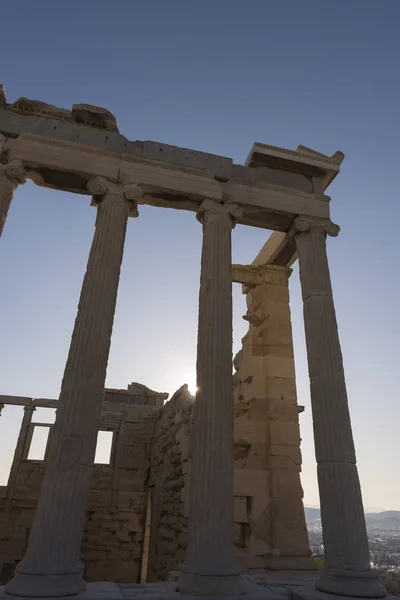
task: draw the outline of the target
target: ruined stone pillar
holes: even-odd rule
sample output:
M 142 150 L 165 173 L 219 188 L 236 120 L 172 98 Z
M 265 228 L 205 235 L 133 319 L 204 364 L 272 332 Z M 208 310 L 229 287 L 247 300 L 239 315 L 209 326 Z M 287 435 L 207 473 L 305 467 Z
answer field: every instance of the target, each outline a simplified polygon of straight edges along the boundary
M 15 450 L 7 486 L 8 486 L 6 503 L 9 507 L 10 505 L 14 491 L 16 479 L 22 458 L 28 455 L 29 450 L 26 448 L 28 436 L 34 412 L 36 409 L 34 403 L 31 401 L 28 405 L 24 406 L 24 412 L 19 434 Z
M 310 552 L 302 498 L 303 492 L 300 479 L 301 463 L 299 416 L 295 378 L 295 368 L 289 298 L 288 280 L 292 270 L 281 266 L 264 264 L 260 265 L 233 265 L 233 281 L 242 283 L 248 310 L 243 318 L 249 322 L 249 329 L 242 341 L 243 345 L 233 364 L 237 370 L 234 376 L 235 424 L 236 459 L 235 464 L 235 495 L 244 495 L 248 481 L 248 468 L 258 480 L 257 488 L 252 492 L 250 519 L 250 529 L 243 549 L 236 548 L 239 565 L 253 568 L 286 569 L 316 569 L 316 564 Z M 240 527 L 244 536 L 247 526 L 237 523 L 236 536 Z
M 5 164 L 0 164 L 0 237 L 1 237 L 9 209 L 15 190 L 19 184 L 25 183 L 26 179 L 26 173 L 22 162 L 17 159 L 13 159 Z
M 370 568 L 368 541 L 349 412 L 344 372 L 326 250 L 326 235 L 337 236 L 340 228 L 327 220 L 312 219 L 299 216 L 295 221 L 295 239 L 298 252 L 304 312 L 304 319 L 309 371 L 316 458 L 318 465 L 318 477 L 323 535 L 327 566 L 316 585 L 319 590 L 335 594 L 365 598 L 382 597 L 387 594 L 379 582 L 377 573 Z
M 231 258 L 231 231 L 241 214 L 237 206 L 206 200 L 199 206 L 198 219 L 203 225 L 203 243 L 201 265 L 197 359 L 197 382 L 198 388 L 194 409 L 192 468 L 190 490 L 188 528 L 188 542 L 186 560 L 178 586 L 180 591 L 198 594 L 226 595 L 239 593 L 239 572 L 234 560 L 234 498 L 233 475 L 233 398 L 232 375 L 232 291 Z
M 35 597 L 52 597 L 74 595 L 85 590 L 80 552 L 85 518 L 87 498 L 90 487 L 114 316 L 128 216 L 132 212 L 132 202 L 141 197 L 141 190 L 133 184 L 122 186 L 113 184 L 101 178 L 88 181 L 88 189 L 98 200 L 96 227 L 83 284 L 67 362 L 63 378 L 56 418 L 51 438 L 45 472 L 26 554 L 17 568 L 15 578 L 7 585 L 7 594 Z

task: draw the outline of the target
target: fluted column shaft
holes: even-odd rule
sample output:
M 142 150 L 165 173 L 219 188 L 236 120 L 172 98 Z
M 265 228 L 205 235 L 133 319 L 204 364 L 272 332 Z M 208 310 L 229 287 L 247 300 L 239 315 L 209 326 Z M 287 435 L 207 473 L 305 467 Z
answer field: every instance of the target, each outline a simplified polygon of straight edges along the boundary
M 316 458 L 318 465 L 318 477 L 324 545 L 326 554 L 327 567 L 317 584 L 318 589 L 336 594 L 360 597 L 379 597 L 385 595 L 376 574 L 370 567 L 368 541 L 349 412 L 343 364 L 332 292 L 326 248 L 326 234 L 337 236 L 339 227 L 328 221 L 311 220 L 300 216 L 295 222 L 295 238 L 299 258 L 300 276 L 304 309 L 304 319 L 309 371 Z
M 21 161 L 13 159 L 6 164 L 0 164 L 0 238 L 3 231 L 7 216 L 15 190 L 19 184 L 25 183 L 26 179 L 25 169 Z
M 235 206 L 204 200 L 197 215 L 203 226 L 203 242 L 201 264 L 197 358 L 197 392 L 194 410 L 192 466 L 190 488 L 188 531 L 188 543 L 186 561 L 178 588 L 183 591 L 200 594 L 228 594 L 237 593 L 239 588 L 239 573 L 234 560 L 233 412 L 232 361 L 232 310 L 231 231 L 240 213 Z
M 14 595 L 33 596 L 64 596 L 82 592 L 85 588 L 80 552 L 88 493 L 90 488 L 113 323 L 128 216 L 132 207 L 122 187 L 97 178 L 88 183 L 89 191 L 100 196 L 94 236 L 82 289 L 68 357 L 63 378 L 56 419 L 52 433 L 43 481 L 26 554 L 17 569 L 16 576 L 7 586 L 7 592 Z

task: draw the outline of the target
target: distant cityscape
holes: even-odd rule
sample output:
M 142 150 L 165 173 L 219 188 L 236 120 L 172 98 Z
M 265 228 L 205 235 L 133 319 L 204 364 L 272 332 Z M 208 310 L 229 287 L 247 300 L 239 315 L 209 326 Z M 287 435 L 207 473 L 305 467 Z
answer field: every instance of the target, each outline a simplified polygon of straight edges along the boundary
M 400 511 L 385 511 L 377 513 L 365 513 L 370 550 L 371 566 L 378 569 L 400 573 Z M 324 549 L 322 537 L 322 530 L 320 514 L 320 510 L 315 508 L 305 507 L 305 513 L 307 526 L 309 534 L 310 547 L 314 556 L 324 556 Z

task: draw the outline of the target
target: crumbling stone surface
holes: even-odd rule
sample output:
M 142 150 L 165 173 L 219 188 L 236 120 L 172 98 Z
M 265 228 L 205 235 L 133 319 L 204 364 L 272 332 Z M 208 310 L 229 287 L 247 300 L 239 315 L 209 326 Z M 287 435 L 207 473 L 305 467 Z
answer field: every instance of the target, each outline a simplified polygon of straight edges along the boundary
M 159 409 L 154 405 L 164 401 L 162 395 L 149 394 L 150 390 L 141 386 L 142 405 L 138 403 L 140 395 L 136 388 L 129 391 L 107 390 L 102 408 L 100 429 L 114 432 L 110 464 L 95 464 L 87 512 L 87 519 L 82 544 L 82 558 L 85 568 L 85 577 L 87 581 L 109 580 L 123 583 L 139 581 L 147 503 L 147 480 L 149 468 L 150 444 L 153 433 L 153 416 Z M 26 549 L 44 470 L 44 462 L 22 458 L 19 462 L 13 484 L 5 493 L 0 495 L 0 567 L 21 560 Z M 27 457 L 29 448 L 16 447 L 15 457 L 22 451 L 21 455 Z M 31 442 L 28 435 L 18 441 L 24 446 Z
M 242 494 L 247 503 L 242 502 L 241 518 L 235 513 L 236 542 L 243 547 L 241 564 L 253 568 L 312 568 L 302 500 L 303 494 L 300 481 L 301 462 L 299 420 L 299 408 L 297 404 L 288 286 L 289 270 L 281 269 L 282 273 L 274 284 L 271 279 L 246 289 L 248 310 L 244 317 L 249 323 L 249 329 L 243 340 L 243 347 L 234 360 L 235 444 L 235 495 Z
M 169 571 L 176 570 L 184 562 L 187 538 L 188 494 L 191 464 L 191 448 L 193 405 L 194 399 L 188 391 L 187 386 L 182 386 L 158 414 L 155 419 L 151 453 L 151 463 L 149 479 L 149 487 L 152 491 L 152 517 L 150 539 L 148 581 L 156 581 L 165 580 Z
M 127 390 L 106 389 L 102 408 L 100 429 L 114 432 L 110 464 L 95 464 L 82 545 L 82 557 L 87 581 L 141 582 L 141 566 L 147 562 L 147 581 L 165 580 L 171 571 L 179 570 L 185 558 L 187 539 L 188 496 L 191 470 L 191 447 L 194 398 L 183 385 L 166 404 L 167 395 L 155 392 L 138 383 L 132 383 Z M 242 349 L 235 358 L 234 396 L 235 400 L 235 541 L 237 562 L 243 568 L 307 568 L 308 548 L 299 475 L 301 460 L 299 444 L 298 412 L 293 363 L 286 376 L 275 376 L 264 361 L 282 346 L 290 349 L 287 333 L 290 317 L 287 291 L 256 285 L 248 295 L 250 332 L 245 336 Z M 4 565 L 12 565 L 24 557 L 44 470 L 44 461 L 27 460 L 32 431 L 29 417 L 21 430 L 8 486 L 0 488 L 0 571 Z M 268 354 L 261 330 L 266 326 L 276 332 Z M 149 502 L 150 538 L 148 550 L 144 543 L 146 515 Z M 272 327 L 264 322 L 270 318 L 287 321 Z M 254 310 L 260 314 L 256 325 L 251 323 Z
M 68 121 L 73 121 L 77 123 L 81 123 L 88 126 L 115 132 L 119 131 L 117 125 L 115 116 L 108 110 L 100 107 L 86 104 L 74 104 L 71 110 L 57 107 L 44 102 L 21 97 L 12 104 L 8 104 L 8 109 L 20 114 L 26 114 L 42 116 Z

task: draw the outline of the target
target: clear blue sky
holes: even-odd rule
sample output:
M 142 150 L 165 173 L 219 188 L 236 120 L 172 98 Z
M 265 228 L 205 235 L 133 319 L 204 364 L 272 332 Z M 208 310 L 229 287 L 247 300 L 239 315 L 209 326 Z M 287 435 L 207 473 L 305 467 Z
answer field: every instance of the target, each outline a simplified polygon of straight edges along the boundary
M 343 233 L 328 246 L 365 505 L 400 510 L 400 480 L 398 474 L 400 408 L 397 375 L 400 367 L 399 342 L 399 192 L 395 179 L 399 164 L 400 50 L 398 0 L 337 0 L 333 2 L 318 0 L 225 0 L 115 1 L 93 0 L 60 2 L 38 1 L 2 5 L 0 71 L 9 102 L 25 96 L 68 108 L 74 103 L 85 102 L 109 108 L 116 115 L 121 132 L 131 139 L 149 139 L 228 156 L 242 164 L 255 140 L 294 149 L 300 142 L 330 155 L 339 148 L 347 154 L 341 173 L 331 188 L 333 220 L 341 225 Z M 1 243 L 0 274 L 1 285 L 0 393 L 57 398 L 96 217 L 87 197 L 46 190 L 27 183 L 16 194 Z M 106 385 L 121 388 L 133 380 L 171 393 L 187 379 L 194 378 L 201 229 L 193 214 L 143 207 L 139 218 L 129 225 Z M 290 279 L 299 403 L 307 405 L 301 418 L 305 503 L 318 504 L 306 360 L 297 268 Z M 267 231 L 239 226 L 233 234 L 233 261 L 250 263 L 268 237 Z M 246 306 L 238 285 L 234 290 L 234 352 L 238 350 L 247 325 L 241 318 Z M 17 428 L 17 410 L 1 417 L 2 458 Z

